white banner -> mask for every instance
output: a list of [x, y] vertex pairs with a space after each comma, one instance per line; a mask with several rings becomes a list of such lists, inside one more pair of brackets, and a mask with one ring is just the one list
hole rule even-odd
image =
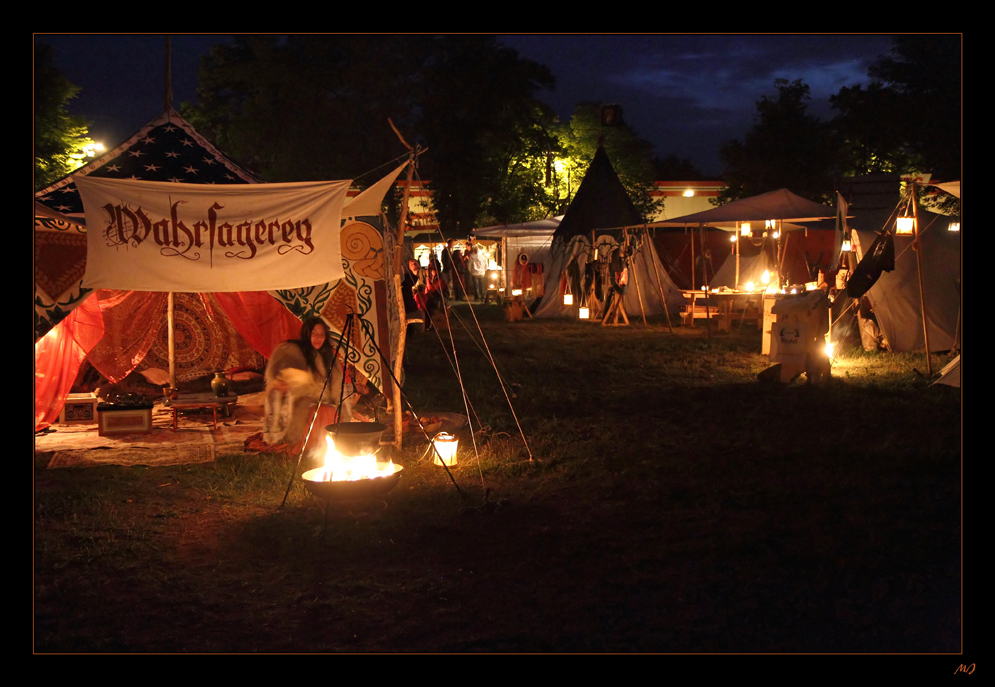
[[344, 275], [340, 251], [340, 217], [350, 181], [230, 185], [203, 185], [75, 176], [75, 181], [83, 202], [87, 226], [87, 262], [83, 285], [88, 288], [151, 291], [208, 292], [278, 290], [312, 286], [337, 280]]

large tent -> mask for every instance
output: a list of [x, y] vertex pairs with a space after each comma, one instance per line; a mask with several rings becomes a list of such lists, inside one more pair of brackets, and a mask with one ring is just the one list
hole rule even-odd
[[677, 312], [684, 302], [683, 295], [674, 285], [660, 261], [652, 241], [646, 233], [638, 229], [628, 230], [621, 228], [642, 225], [643, 219], [626, 192], [603, 147], [599, 146], [575, 196], [554, 232], [550, 252], [550, 266], [546, 272], [544, 289], [545, 295], [536, 312], [535, 317], [561, 317], [574, 314], [575, 306], [563, 304], [563, 295], [568, 290], [577, 297], [577, 304], [593, 306], [601, 303], [583, 303], [584, 292], [594, 292], [599, 300], [607, 297], [608, 288], [603, 283], [608, 275], [608, 258], [619, 253], [619, 247], [628, 245], [632, 251], [628, 262], [630, 273], [622, 301], [625, 312], [633, 316], [644, 314], [648, 316]]
[[[883, 272], [866, 294], [874, 315], [890, 349], [897, 352], [921, 352], [926, 348], [922, 309], [924, 302], [929, 335], [930, 352], [960, 350], [961, 308], [961, 243], [959, 227], [960, 217], [940, 215], [919, 209], [918, 213], [919, 251], [914, 250], [914, 236], [893, 236], [895, 265], [893, 270]], [[856, 183], [849, 189], [852, 194], [851, 208], [855, 217], [850, 221], [857, 259], [861, 259], [879, 234], [886, 230], [891, 231], [899, 201], [899, 178], [893, 177], [873, 183]], [[959, 194], [959, 184], [955, 183], [944, 189]], [[949, 231], [952, 223], [957, 223], [958, 231]], [[920, 293], [920, 270], [922, 278], [922, 289]]]
[[809, 222], [833, 218], [836, 211], [832, 208], [803, 198], [786, 189], [780, 189], [751, 197], [730, 202], [712, 209], [647, 225], [651, 227], [674, 227], [690, 225], [703, 225], [720, 228], [731, 231], [736, 230], [741, 222], [763, 222], [767, 220], [775, 220], [792, 223]]
[[[784, 188], [751, 197], [730, 202], [712, 209], [645, 225], [654, 229], [703, 228], [732, 232], [739, 230], [743, 223], [750, 223], [755, 230], [762, 231], [768, 221], [773, 220], [783, 236], [777, 241], [763, 241], [763, 250], [769, 253], [767, 263], [774, 263], [773, 270], [778, 271], [790, 281], [803, 283], [811, 280], [813, 267], [822, 263], [820, 257], [832, 252], [826, 249], [826, 243], [831, 241], [832, 232], [825, 230], [809, 230], [801, 223], [813, 223], [835, 218], [836, 209], [803, 198]], [[716, 245], [729, 245], [734, 259], [736, 254], [732, 244], [710, 241], [712, 253]], [[703, 270], [703, 277], [714, 286], [719, 285]], [[729, 268], [733, 274], [731, 286], [735, 283], [735, 259]], [[741, 271], [740, 284], [747, 282]], [[723, 282], [729, 282], [728, 277], [723, 275]], [[701, 261], [700, 248], [696, 260]], [[701, 285], [695, 280], [694, 287]], [[700, 243], [705, 244], [703, 236]]]
[[[166, 294], [161, 292], [90, 289], [83, 284], [87, 261], [86, 215], [75, 179], [81, 177], [206, 184], [251, 184], [259, 181], [221, 153], [171, 108], [111, 152], [36, 194], [34, 243], [35, 257], [36, 429], [50, 423], [60, 410], [84, 357], [111, 381], [118, 381], [149, 359], [153, 365], [162, 365]], [[334, 332], [341, 333], [350, 312], [358, 319], [349, 361], [376, 387], [383, 390], [388, 377], [373, 342], [390, 355], [398, 328], [392, 317], [388, 256], [393, 252], [393, 232], [383, 231], [380, 205], [400, 167], [362, 193], [343, 202], [337, 221], [343, 278], [329, 282], [268, 291], [235, 291], [223, 293], [185, 293], [184, 282], [177, 278], [176, 328], [188, 350], [177, 352], [178, 362], [188, 364], [190, 376], [238, 364], [254, 354], [266, 357], [281, 340], [295, 336], [301, 318], [314, 315], [322, 317]]]

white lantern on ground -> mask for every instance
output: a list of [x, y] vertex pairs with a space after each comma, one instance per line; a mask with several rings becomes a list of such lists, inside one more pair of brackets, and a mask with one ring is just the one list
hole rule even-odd
[[433, 438], [433, 444], [435, 451], [434, 464], [441, 465], [453, 466], [457, 464], [457, 457], [458, 439], [455, 437], [445, 432], [440, 432]]

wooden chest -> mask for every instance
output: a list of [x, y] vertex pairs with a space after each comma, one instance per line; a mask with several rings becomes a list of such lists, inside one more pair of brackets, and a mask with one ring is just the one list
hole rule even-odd
[[105, 404], [98, 404], [98, 432], [99, 436], [152, 433], [152, 405], [141, 407], [116, 406]]
[[98, 400], [95, 393], [75, 393], [69, 395], [61, 412], [59, 418], [59, 423], [74, 424], [97, 423], [97, 410]]

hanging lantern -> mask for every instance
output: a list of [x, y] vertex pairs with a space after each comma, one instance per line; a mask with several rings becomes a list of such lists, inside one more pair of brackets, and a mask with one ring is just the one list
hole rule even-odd
[[914, 217], [898, 217], [896, 221], [896, 235], [912, 235], [914, 232]]
[[570, 293], [565, 293], [563, 297], [563, 304], [566, 305], [572, 305], [573, 303], [573, 295]]
[[730, 242], [735, 243], [736, 243], [738, 239], [738, 235], [734, 233], [733, 233], [730, 238]]
[[751, 226], [749, 222], [742, 222], [740, 230], [740, 234], [743, 236], [750, 236], [751, 232]]
[[842, 247], [842, 252], [847, 252], [847, 253], [852, 251], [852, 247], [851, 240], [848, 238], [843, 240]]
[[457, 464], [457, 457], [458, 439], [444, 431], [436, 434], [433, 440], [433, 444], [435, 451], [434, 463], [437, 465], [453, 466]]
[[585, 306], [581, 306], [579, 309], [579, 319], [585, 320], [590, 318], [590, 313], [589, 308]]
[[953, 232], [959, 232], [960, 230], [960, 223], [958, 222], [951, 222], [948, 226], [948, 231]]

